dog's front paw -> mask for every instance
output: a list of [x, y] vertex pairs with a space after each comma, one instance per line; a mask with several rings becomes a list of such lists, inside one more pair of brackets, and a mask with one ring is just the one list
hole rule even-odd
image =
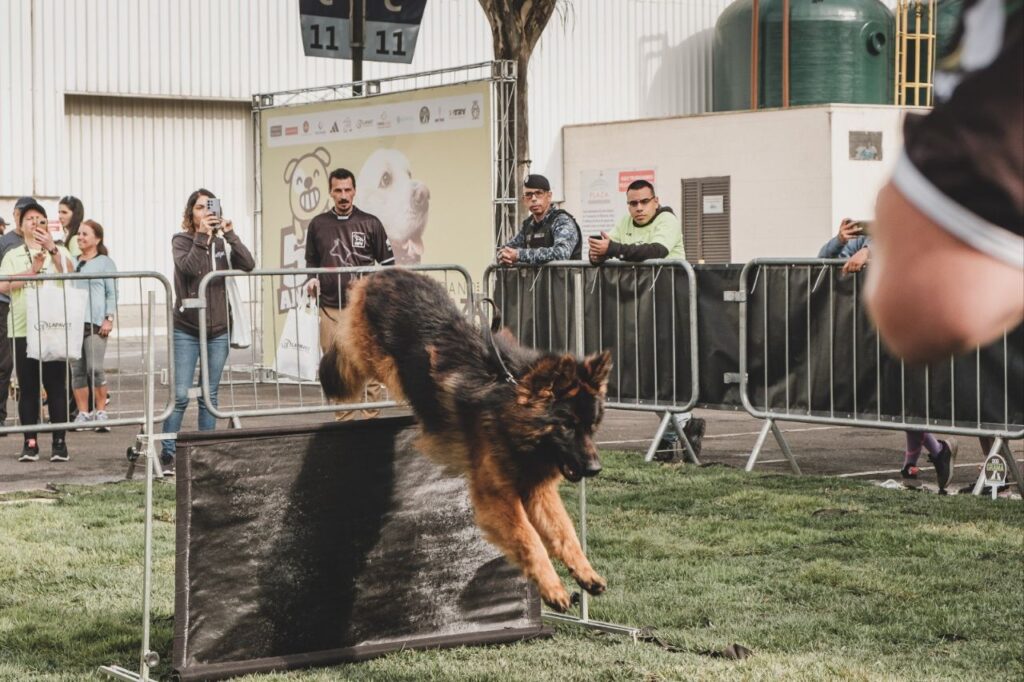
[[596, 596], [602, 594], [606, 591], [607, 585], [606, 580], [595, 572], [591, 571], [587, 574], [574, 576], [578, 584], [585, 590], [592, 595]]
[[569, 595], [565, 589], [559, 584], [557, 589], [541, 590], [541, 598], [549, 608], [560, 613], [564, 613], [568, 611], [572, 603]]

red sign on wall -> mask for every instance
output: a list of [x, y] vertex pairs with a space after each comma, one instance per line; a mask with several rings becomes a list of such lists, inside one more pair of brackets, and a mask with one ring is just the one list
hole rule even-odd
[[637, 180], [645, 180], [653, 185], [655, 180], [655, 174], [654, 170], [636, 170], [632, 171], [619, 171], [618, 178], [619, 192], [625, 192], [630, 184]]

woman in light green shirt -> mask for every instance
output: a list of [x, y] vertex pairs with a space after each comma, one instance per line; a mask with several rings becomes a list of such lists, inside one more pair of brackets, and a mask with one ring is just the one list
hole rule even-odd
[[[0, 292], [11, 297], [9, 335], [14, 344], [14, 360], [20, 391], [18, 404], [19, 418], [22, 425], [39, 424], [41, 411], [40, 376], [47, 393], [47, 401], [51, 423], [57, 424], [67, 422], [68, 399], [65, 384], [67, 369], [64, 361], [40, 361], [27, 357], [27, 296], [42, 282], [30, 280], [0, 280]], [[19, 223], [25, 244], [7, 252], [0, 264], [0, 275], [29, 277], [41, 274], [71, 272], [73, 261], [67, 249], [54, 243], [48, 230], [46, 213], [42, 206], [35, 202], [22, 209]], [[33, 462], [38, 460], [39, 450], [36, 432], [25, 432], [24, 443], [19, 462]], [[65, 462], [69, 459], [64, 431], [54, 431], [50, 462]]]

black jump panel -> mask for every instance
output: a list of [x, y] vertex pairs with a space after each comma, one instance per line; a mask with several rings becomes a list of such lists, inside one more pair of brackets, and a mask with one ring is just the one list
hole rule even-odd
[[218, 679], [247, 673], [361, 660], [395, 650], [513, 641], [542, 634], [540, 603], [533, 587], [478, 533], [463, 478], [450, 476], [413, 448], [416, 426], [411, 418], [400, 417], [301, 428], [244, 430], [181, 434], [178, 445], [176, 591], [173, 667], [182, 680]]

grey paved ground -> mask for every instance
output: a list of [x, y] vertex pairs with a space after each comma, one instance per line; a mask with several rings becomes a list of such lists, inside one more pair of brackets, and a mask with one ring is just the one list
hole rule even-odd
[[[124, 479], [127, 468], [126, 449], [134, 443], [137, 426], [115, 427], [110, 433], [76, 432], [67, 436], [72, 460], [66, 464], [48, 462], [49, 435], [41, 435], [42, 457], [37, 463], [18, 463], [21, 435], [13, 434], [0, 439], [0, 492], [46, 488], [47, 484], [104, 482]], [[901, 432], [790, 423], [781, 425], [804, 473], [853, 477], [869, 480], [899, 479], [904, 440]], [[708, 430], [704, 440], [701, 460], [743, 468], [762, 424], [745, 413], [698, 410], [697, 415], [708, 419]], [[658, 425], [658, 417], [650, 413], [610, 410], [598, 436], [601, 449], [636, 452], [639, 458], [645, 451]], [[983, 456], [976, 439], [959, 438], [960, 449], [953, 489], [969, 485], [974, 481]], [[769, 438], [758, 464], [758, 470], [783, 473], [790, 470], [774, 440]], [[142, 397], [138, 378], [134, 381], [122, 380], [120, 393], [115, 391], [112, 406], [127, 410], [125, 414], [139, 415], [138, 408], [128, 409], [122, 404], [129, 402], [135, 404]], [[330, 419], [329, 413], [299, 416], [245, 419], [243, 426], [258, 426], [303, 421], [311, 423]], [[236, 387], [236, 400], [252, 402], [243, 382]], [[185, 429], [195, 428], [196, 409], [193, 404], [186, 415]], [[281, 387], [282, 398], [297, 401], [297, 392], [294, 387]], [[1011, 445], [1018, 460], [1024, 459], [1024, 448], [1019, 441]], [[922, 476], [923, 483], [934, 483], [934, 473], [925, 467]], [[306, 387], [303, 401], [316, 403], [315, 392]], [[222, 398], [230, 395], [230, 388], [223, 387]], [[11, 414], [17, 408], [11, 403]]]

